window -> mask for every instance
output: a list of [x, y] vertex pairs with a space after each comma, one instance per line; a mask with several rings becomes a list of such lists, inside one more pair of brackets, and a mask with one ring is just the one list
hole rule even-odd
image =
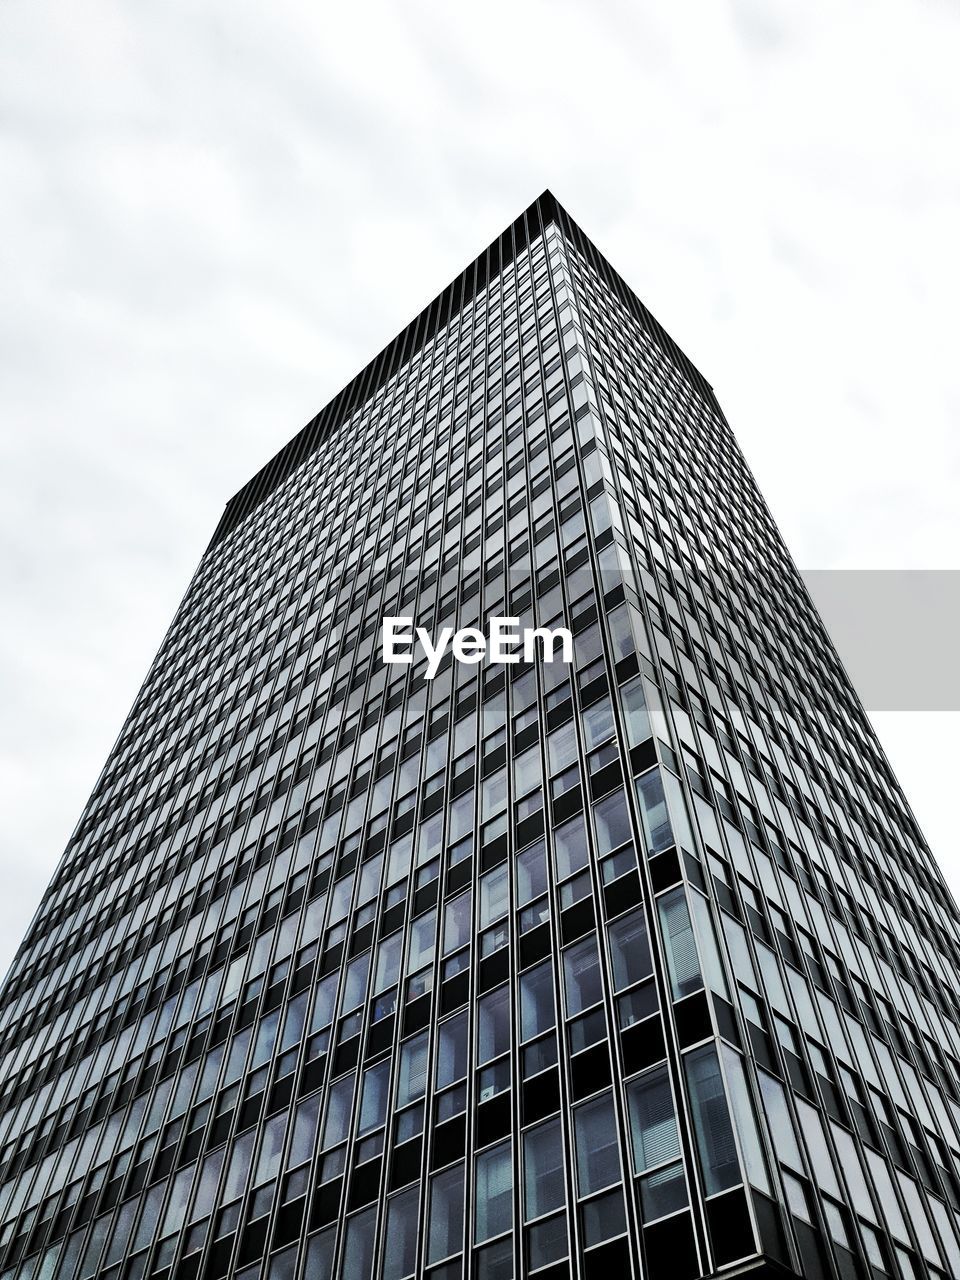
[[708, 902], [702, 894], [691, 890], [690, 903], [695, 925], [704, 975], [709, 988], [726, 999], [730, 998], [717, 945], [715, 930]]
[[521, 1040], [525, 1041], [552, 1029], [555, 1025], [556, 1019], [552, 962], [548, 960], [520, 975], [520, 1004]]
[[390, 1061], [384, 1061], [364, 1072], [362, 1088], [358, 1135], [363, 1135], [382, 1125], [385, 1120], [390, 1069]]
[[608, 1094], [574, 1111], [578, 1194], [583, 1197], [618, 1182], [621, 1175], [615, 1117], [612, 1096]]
[[[613, 611], [608, 616], [608, 622], [610, 629], [615, 660], [619, 661], [635, 652], [636, 648], [631, 615], [632, 610], [629, 605], [624, 604]], [[629, 573], [629, 560], [627, 556], [624, 567]], [[642, 623], [638, 618], [635, 625], [642, 631]], [[609, 586], [604, 588], [609, 591]]]
[[645, 979], [651, 975], [652, 969], [645, 917], [642, 910], [637, 910], [609, 925], [608, 931], [615, 990], [620, 991]]
[[567, 1018], [576, 1015], [600, 1001], [602, 997], [601, 972], [596, 938], [591, 936], [569, 948], [563, 953], [564, 983]]
[[[397, 983], [399, 976], [403, 937], [402, 932], [398, 931], [385, 939], [380, 943], [378, 949], [373, 990], [375, 994]], [[333, 996], [337, 987], [333, 986]], [[331, 975], [334, 979], [337, 975]]]
[[407, 962], [407, 973], [413, 973], [433, 962], [436, 934], [436, 911], [432, 910], [425, 913], [412, 922], [410, 933], [410, 947]]
[[507, 1052], [510, 1046], [510, 997], [509, 988], [505, 986], [480, 999], [478, 1007], [477, 1065], [481, 1065], [499, 1055]]
[[641, 818], [648, 854], [651, 856], [669, 847], [674, 841], [659, 769], [653, 769], [641, 776], [636, 783], [638, 798], [640, 802]]
[[687, 1195], [680, 1153], [680, 1143], [671, 1088], [667, 1068], [662, 1066], [627, 1085], [631, 1130], [631, 1138], [635, 1172], [641, 1176], [641, 1201], [644, 1220], [649, 1221], [687, 1205]]
[[464, 1012], [440, 1024], [438, 1038], [437, 1061], [437, 1088], [443, 1088], [464, 1077], [467, 1072], [467, 1013]]
[[415, 1273], [416, 1256], [418, 1237], [419, 1187], [415, 1186], [388, 1200], [384, 1248], [382, 1280], [404, 1280]]
[[515, 759], [513, 771], [515, 794], [520, 796], [540, 786], [542, 780], [540, 764], [540, 754], [538, 746], [528, 750]]
[[327, 1112], [323, 1132], [322, 1149], [326, 1150], [346, 1138], [354, 1089], [354, 1079], [352, 1075], [334, 1083], [330, 1089]]
[[447, 955], [468, 943], [472, 935], [472, 894], [469, 890], [446, 903], [444, 911], [443, 946], [443, 954]]
[[619, 789], [594, 807], [594, 817], [596, 825], [598, 856], [602, 857], [632, 839], [632, 830], [624, 793]]
[[630, 746], [635, 746], [650, 737], [652, 732], [644, 693], [642, 676], [624, 685], [621, 691], [621, 699], [626, 723], [627, 739]]
[[700, 1164], [707, 1195], [715, 1194], [741, 1182], [741, 1178], [734, 1137], [716, 1051], [709, 1046], [687, 1055], [684, 1064]]
[[509, 879], [508, 866], [506, 863], [482, 877], [480, 881], [480, 915], [479, 928], [483, 929], [502, 917], [507, 912], [509, 904]]
[[788, 1107], [785, 1090], [778, 1080], [761, 1069], [758, 1073], [761, 1094], [774, 1145], [779, 1159], [801, 1173], [804, 1169], [793, 1120]]
[[555, 830], [554, 835], [554, 843], [555, 859], [558, 879], [562, 880], [580, 870], [587, 865], [588, 853], [582, 815], [572, 819]]
[[434, 1263], [460, 1251], [462, 1247], [464, 1204], [464, 1167], [462, 1163], [453, 1168], [435, 1176], [431, 1182], [428, 1236], [428, 1263]]
[[565, 1167], [563, 1142], [560, 1119], [554, 1119], [525, 1133], [523, 1139], [524, 1187], [524, 1217], [526, 1221], [540, 1217], [563, 1206], [565, 1202]]
[[567, 724], [550, 734], [547, 741], [549, 768], [551, 776], [555, 776], [576, 763], [578, 757], [576, 731], [574, 721], [570, 720]]
[[341, 1275], [342, 1280], [370, 1280], [372, 1269], [376, 1219], [376, 1208], [370, 1208], [348, 1220], [346, 1232]]
[[425, 1032], [415, 1038], [407, 1041], [401, 1045], [396, 1106], [400, 1108], [423, 1096], [426, 1087], [427, 1053], [427, 1033]]
[[543, 841], [539, 841], [517, 857], [517, 905], [519, 909], [519, 933], [525, 933], [548, 920], [550, 913], [547, 891], [547, 874], [545, 849]]
[[582, 713], [582, 719], [586, 752], [590, 751], [613, 736], [615, 727], [612, 706], [609, 697], [604, 697], [594, 703]]
[[659, 898], [658, 907], [673, 999], [677, 1000], [702, 988], [703, 984], [694, 932], [691, 924], [685, 892], [679, 887]]
[[[742, 1056], [728, 1045], [722, 1044], [721, 1049], [729, 1096], [729, 1103], [736, 1125], [747, 1180], [753, 1185], [770, 1195], [770, 1185], [766, 1162], [758, 1130], [754, 1106], [746, 1082]], [[851, 1169], [851, 1183], [854, 1174]]]
[[370, 954], [367, 952], [351, 962], [347, 968], [344, 983], [344, 993], [342, 1003], [341, 1014], [355, 1008], [362, 1003], [366, 996]]
[[506, 1141], [493, 1149], [481, 1153], [476, 1157], [475, 1218], [475, 1244], [512, 1229], [513, 1173], [510, 1142]]
[[628, 1086], [634, 1166], [637, 1173], [642, 1173], [651, 1168], [680, 1156], [680, 1144], [668, 1072], [665, 1065], [632, 1082]]

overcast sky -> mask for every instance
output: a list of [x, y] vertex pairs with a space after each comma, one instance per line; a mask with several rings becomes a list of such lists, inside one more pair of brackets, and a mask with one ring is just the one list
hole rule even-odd
[[[0, 15], [0, 971], [7, 965], [228, 497], [543, 188], [550, 187], [711, 381], [800, 568], [960, 568], [960, 362], [957, 357], [960, 94], [960, 9], [949, 0], [662, 3], [360, 4], [170, 0], [162, 5], [7, 0]], [[952, 886], [960, 889], [960, 847], [954, 814], [960, 715], [887, 713], [873, 721]]]

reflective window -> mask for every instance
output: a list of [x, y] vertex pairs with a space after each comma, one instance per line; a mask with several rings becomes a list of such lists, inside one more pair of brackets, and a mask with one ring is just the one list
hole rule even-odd
[[478, 1017], [477, 1058], [478, 1066], [507, 1051], [510, 1046], [510, 989], [505, 986], [482, 998], [477, 1005]]
[[741, 1179], [733, 1130], [716, 1052], [712, 1047], [704, 1047], [684, 1057], [684, 1066], [701, 1169], [707, 1194], [711, 1195], [737, 1184]]
[[608, 1094], [573, 1111], [576, 1148], [577, 1181], [580, 1197], [586, 1196], [619, 1181], [621, 1174], [617, 1130], [612, 1096]]
[[414, 1186], [387, 1201], [386, 1229], [384, 1235], [383, 1264], [382, 1274], [383, 1280], [403, 1280], [414, 1275], [418, 1240], [419, 1186]]
[[645, 1174], [641, 1181], [641, 1201], [644, 1220], [650, 1220], [672, 1212], [688, 1203], [682, 1164], [680, 1160], [681, 1148], [672, 1093], [667, 1068], [663, 1066], [647, 1073], [627, 1086], [635, 1174]]
[[602, 1000], [602, 983], [599, 956], [596, 938], [591, 936], [569, 948], [563, 954], [563, 965], [566, 1011], [568, 1017], [574, 1016]]
[[658, 908], [673, 997], [676, 1000], [702, 988], [703, 982], [700, 970], [699, 956], [684, 890], [678, 887], [658, 899]]
[[546, 961], [520, 975], [520, 1005], [521, 1039], [526, 1040], [552, 1029], [556, 1021], [554, 991], [554, 979], [552, 962]]
[[642, 910], [636, 910], [616, 921], [608, 927], [608, 934], [615, 990], [619, 991], [649, 977], [653, 971], [647, 935], [646, 921]]
[[513, 1167], [510, 1142], [506, 1142], [478, 1155], [476, 1159], [475, 1242], [480, 1243], [512, 1228], [513, 1187]]
[[525, 1220], [537, 1218], [563, 1206], [565, 1202], [565, 1165], [563, 1139], [560, 1122], [557, 1118], [524, 1133], [523, 1143]]
[[431, 1180], [428, 1237], [428, 1263], [434, 1263], [461, 1251], [463, 1243], [464, 1199], [464, 1167], [462, 1163], [437, 1175]]

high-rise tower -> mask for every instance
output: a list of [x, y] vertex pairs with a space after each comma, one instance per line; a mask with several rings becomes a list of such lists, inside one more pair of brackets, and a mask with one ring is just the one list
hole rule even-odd
[[[709, 386], [553, 198], [545, 193], [229, 502], [0, 992], [0, 1280], [407, 1280], [487, 1280], [734, 1275], [928, 1279], [960, 1275], [957, 1166], [960, 1159], [960, 918], [738, 450]], [[431, 634], [501, 616], [574, 633], [573, 662], [470, 663], [447, 654], [431, 680], [419, 652], [408, 666], [382, 661], [382, 620], [407, 615]]]

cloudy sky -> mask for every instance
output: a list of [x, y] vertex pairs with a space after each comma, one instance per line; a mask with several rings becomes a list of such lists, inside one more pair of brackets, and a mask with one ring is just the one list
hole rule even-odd
[[[960, 568], [960, 364], [956, 354], [960, 205], [960, 11], [951, 0], [802, 3], [750, 0], [672, 5], [619, 1], [396, 5], [177, 0], [161, 5], [8, 0], [0, 12], [0, 970], [11, 956], [227, 498], [544, 187], [550, 186], [712, 382], [801, 568]], [[960, 889], [960, 848], [954, 814], [958, 714], [878, 713], [874, 723], [948, 877]]]

